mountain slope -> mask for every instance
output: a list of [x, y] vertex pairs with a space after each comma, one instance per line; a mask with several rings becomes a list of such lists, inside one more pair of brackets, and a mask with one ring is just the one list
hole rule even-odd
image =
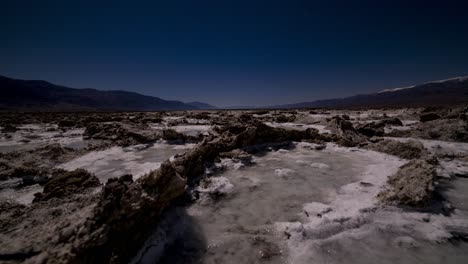
[[333, 108], [385, 107], [410, 107], [429, 106], [450, 105], [468, 103], [468, 77], [458, 77], [445, 80], [429, 82], [424, 84], [402, 88], [388, 89], [376, 93], [359, 95], [343, 98], [322, 100], [292, 104], [275, 106], [272, 108], [312, 108], [316, 107]]
[[48, 111], [52, 110], [63, 111], [96, 110], [157, 111], [155, 110], [183, 110], [198, 109], [197, 107], [178, 101], [170, 101], [155, 97], [142, 95], [137, 93], [125, 91], [101, 91], [93, 89], [76, 89], [63, 86], [55, 85], [45, 81], [27, 80], [18, 80], [0, 76], [0, 109], [7, 110], [31, 110]]

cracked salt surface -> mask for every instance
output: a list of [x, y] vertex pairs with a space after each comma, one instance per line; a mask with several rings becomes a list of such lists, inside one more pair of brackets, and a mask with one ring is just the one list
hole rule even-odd
[[[217, 176], [209, 178], [208, 184], [197, 188], [200, 193], [200, 198], [197, 203], [186, 209], [187, 218], [202, 231], [196, 239], [204, 241], [199, 248], [200, 243], [193, 243], [187, 240], [188, 235], [181, 234], [180, 240], [175, 240], [175, 247], [182, 245], [177, 254], [170, 254], [171, 249], [167, 249], [165, 255], [161, 258], [161, 263], [213, 263], [219, 261], [223, 263], [251, 263], [257, 261], [261, 258], [270, 259], [271, 263], [279, 261], [285, 257], [278, 255], [283, 249], [281, 243], [277, 243], [278, 238], [275, 234], [274, 221], [292, 221], [300, 218], [302, 204], [312, 200], [326, 202], [331, 201], [336, 189], [343, 184], [355, 180], [361, 169], [345, 154], [325, 151], [321, 152], [304, 148], [308, 144], [298, 143], [294, 149], [282, 149], [254, 157], [254, 166], [239, 167], [233, 162], [223, 161], [221, 166], [228, 167], [226, 171]], [[140, 253], [134, 261], [138, 263], [153, 263], [157, 261], [155, 255], [151, 252], [146, 254]], [[326, 170], [309, 166], [314, 163], [324, 164], [333, 161]], [[152, 238], [143, 251], [161, 239]], [[302, 163], [295, 163], [294, 160], [302, 160]], [[219, 200], [213, 198], [221, 196]]]
[[13, 133], [8, 133], [9, 137], [4, 137], [0, 138], [0, 153], [3, 153], [21, 150], [31, 150], [38, 147], [45, 146], [49, 144], [57, 143], [64, 147], [76, 149], [81, 149], [86, 147], [92, 143], [99, 142], [99, 140], [84, 140], [82, 136], [84, 132], [84, 128], [71, 129], [64, 131], [59, 130], [56, 125], [48, 124], [31, 124], [17, 127], [19, 130]]
[[454, 201], [457, 209], [449, 216], [419, 212], [413, 212], [394, 207], [377, 207], [375, 201], [375, 197], [387, 175], [392, 174], [402, 161], [380, 153], [373, 153], [373, 158], [382, 162], [368, 165], [361, 182], [348, 184], [342, 187], [334, 201], [328, 204], [320, 203], [310, 203], [303, 206], [307, 216], [299, 221], [276, 223], [277, 230], [288, 237], [287, 243], [289, 251], [288, 262], [293, 263], [404, 263], [458, 263], [465, 262], [468, 258], [467, 243], [453, 244], [446, 241], [451, 238], [453, 232], [467, 233], [468, 229], [468, 217], [466, 205], [463, 201], [466, 197], [468, 185], [457, 180], [456, 184], [450, 183], [449, 191], [442, 191], [443, 195], [450, 201]]
[[[466, 205], [468, 181], [451, 188], [443, 194], [458, 207], [450, 216], [404, 210], [400, 208], [379, 206], [375, 198], [390, 175], [396, 172], [406, 161], [381, 153], [365, 150], [339, 147], [329, 143], [324, 151], [311, 150], [307, 143], [297, 143], [295, 148], [264, 153], [255, 157], [253, 166], [244, 167], [225, 162], [228, 168], [218, 176], [212, 177], [211, 184], [199, 189], [203, 198], [187, 208], [177, 208], [178, 222], [160, 227], [132, 263], [314, 263], [463, 263], [468, 259], [467, 243], [451, 243], [446, 241], [453, 231], [467, 232], [468, 228]], [[159, 246], [159, 251], [150, 250], [155, 246]], [[328, 167], [310, 164], [324, 164]]]
[[108, 178], [119, 177], [126, 174], [132, 174], [134, 179], [136, 179], [160, 167], [161, 163], [177, 154], [192, 148], [195, 144], [176, 145], [163, 142], [159, 142], [152, 145], [139, 145], [128, 147], [114, 147], [104, 150], [91, 152], [87, 154], [60, 165], [57, 167], [67, 170], [73, 170], [79, 168], [83, 168], [94, 174], [99, 178], [101, 182], [106, 182]]
[[23, 187], [21, 185], [22, 179], [17, 178], [15, 179], [8, 180], [0, 183], [0, 200], [12, 200], [25, 205], [32, 203], [34, 199], [34, 194], [43, 190], [43, 187], [38, 184]]

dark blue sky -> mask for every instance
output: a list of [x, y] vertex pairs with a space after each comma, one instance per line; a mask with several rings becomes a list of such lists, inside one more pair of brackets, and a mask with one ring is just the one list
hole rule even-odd
[[163, 98], [187, 101], [197, 100], [220, 106], [239, 105], [265, 105], [296, 102], [352, 95], [468, 74], [468, 5], [461, 1], [254, 1], [203, 0], [181, 1], [82, 1], [3, 1], [0, 10], [0, 75], [26, 79], [42, 79], [71, 87], [110, 90], [118, 89], [134, 91]]

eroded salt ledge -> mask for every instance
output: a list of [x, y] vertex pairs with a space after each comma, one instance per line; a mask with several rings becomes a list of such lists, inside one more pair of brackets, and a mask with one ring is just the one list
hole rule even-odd
[[[295, 143], [293, 148], [273, 151], [254, 157], [252, 166], [245, 166], [239, 161], [225, 160], [217, 165], [226, 169], [221, 174], [208, 178], [204, 185], [195, 189], [201, 197], [196, 203], [186, 208], [177, 208], [169, 215], [171, 226], [166, 218], [134, 259], [133, 263], [222, 263], [251, 263], [261, 261], [269, 263], [389, 263], [439, 263], [443, 261], [450, 263], [458, 263], [468, 257], [467, 244], [436, 243], [451, 239], [453, 231], [468, 230], [466, 207], [460, 207], [449, 216], [404, 210], [396, 207], [384, 207], [378, 204], [376, 196], [385, 184], [388, 176], [394, 174], [406, 161], [383, 153], [353, 148], [343, 148], [330, 143], [324, 151], [315, 151], [310, 143]], [[448, 194], [449, 199], [454, 198], [461, 204], [465, 196], [459, 194], [467, 189], [463, 189]], [[174, 214], [178, 215], [178, 220], [174, 220]]]

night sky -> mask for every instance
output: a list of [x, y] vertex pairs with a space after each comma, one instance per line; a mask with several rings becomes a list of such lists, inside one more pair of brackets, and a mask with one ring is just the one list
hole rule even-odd
[[468, 1], [273, 1], [229, 1], [225, 0], [209, 1], [198, 0], [186, 1], [77, 1], [33, 1], [11, 0], [2, 2], [0, 8], [0, 75], [23, 79], [40, 79], [76, 88], [94, 88], [104, 90], [127, 90], [168, 99], [205, 102], [219, 106], [243, 105], [256, 106], [298, 102], [346, 96], [421, 83], [432, 80], [468, 75]]

